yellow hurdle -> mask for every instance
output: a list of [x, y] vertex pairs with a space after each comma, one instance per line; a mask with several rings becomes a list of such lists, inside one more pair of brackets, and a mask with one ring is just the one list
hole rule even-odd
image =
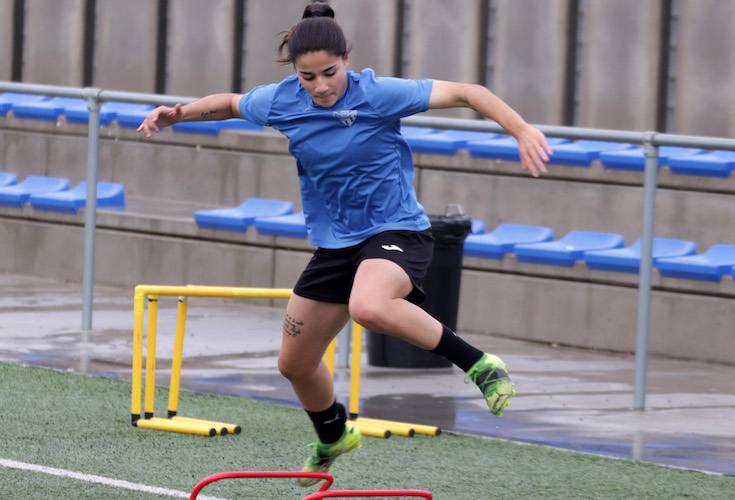
[[187, 308], [187, 302], [185, 297], [180, 296], [178, 299], [177, 312], [177, 319], [173, 354], [169, 389], [168, 410], [168, 417], [170, 418], [176, 415], [178, 410], [178, 403], [180, 387], [180, 376], [183, 358], [183, 350], [184, 336]]
[[[277, 299], [290, 297], [292, 292], [288, 289], [246, 288], [199, 286], [194, 285], [180, 286], [139, 285], [135, 287], [134, 304], [133, 351], [131, 383], [131, 420], [133, 425], [142, 428], [209, 436], [241, 433], [240, 425], [230, 423], [182, 417], [177, 415], [187, 307], [186, 297], [263, 298]], [[168, 406], [168, 418], [154, 418], [157, 326], [158, 312], [158, 300], [159, 296], [178, 296], [177, 318], [170, 380]], [[148, 332], [145, 369], [145, 391], [143, 395], [143, 340], [146, 299], [148, 300]], [[145, 401], [141, 416], [141, 399]]]
[[350, 385], [349, 412], [349, 418], [354, 420], [358, 417], [359, 411], [359, 396], [360, 388], [361, 366], [362, 338], [362, 326], [353, 321], [352, 324], [351, 355], [350, 372]]
[[[188, 297], [231, 298], [248, 299], [252, 298], [285, 299], [292, 295], [291, 289], [245, 288], [189, 285], [181, 286], [137, 285], [135, 289], [134, 303], [133, 350], [131, 385], [131, 417], [133, 425], [142, 428], [209, 436], [240, 433], [241, 429], [237, 424], [178, 416], [178, 407]], [[349, 417], [364, 435], [386, 439], [392, 435], [411, 437], [415, 434], [437, 436], [442, 432], [438, 427], [359, 417], [359, 397], [361, 377], [362, 326], [353, 321], [351, 330], [352, 338], [350, 380]], [[169, 389], [168, 408], [168, 418], [154, 418], [158, 300], [159, 296], [178, 296], [176, 328]], [[332, 377], [334, 377], [336, 343], [333, 339], [325, 352], [324, 361]], [[143, 345], [146, 298], [148, 302], [148, 332], [145, 369], [145, 394], [143, 394]], [[144, 399], [143, 415], [141, 415], [141, 403]]]
[[335, 366], [336, 339], [333, 339], [329, 344], [324, 354], [323, 359], [326, 365], [331, 377], [334, 378]]
[[133, 358], [132, 363], [131, 386], [132, 395], [131, 400], [131, 412], [133, 425], [135, 425], [141, 414], [142, 380], [142, 370], [143, 372], [142, 359], [143, 331], [145, 297], [136, 295], [134, 298], [134, 316], [133, 339]]
[[149, 418], [153, 417], [154, 411], [155, 385], [156, 344], [157, 330], [157, 321], [158, 299], [156, 296], [150, 296], [148, 300], [149, 313], [148, 326], [148, 343], [146, 357], [145, 399], [145, 407], [144, 405], [145, 418]]
[[[350, 378], [349, 418], [354, 421], [360, 430], [366, 429], [383, 429], [388, 431], [391, 435], [411, 437], [415, 434], [419, 434], [429, 436], [437, 436], [441, 433], [441, 429], [437, 427], [431, 426], [359, 417], [359, 398], [361, 374], [362, 334], [363, 328], [358, 324], [353, 321], [352, 335]], [[366, 435], [372, 435], [365, 432], [362, 433]]]

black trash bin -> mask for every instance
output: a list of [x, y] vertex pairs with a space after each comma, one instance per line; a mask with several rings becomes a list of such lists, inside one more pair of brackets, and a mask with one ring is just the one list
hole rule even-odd
[[[443, 324], [456, 331], [464, 240], [471, 229], [471, 218], [461, 213], [456, 215], [429, 215], [431, 231], [435, 238], [434, 254], [424, 281], [425, 300], [420, 306]], [[373, 366], [405, 368], [444, 368], [453, 365], [445, 358], [419, 348], [399, 339], [378, 332], [368, 331], [368, 363]]]

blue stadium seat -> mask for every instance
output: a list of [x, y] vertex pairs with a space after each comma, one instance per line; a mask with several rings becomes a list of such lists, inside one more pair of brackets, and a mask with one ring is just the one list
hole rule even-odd
[[259, 234], [274, 236], [279, 236], [306, 239], [308, 232], [303, 211], [293, 214], [269, 217], [256, 218], [254, 224], [256, 229]]
[[171, 128], [174, 132], [185, 133], [202, 134], [214, 136], [218, 135], [219, 131], [218, 121], [191, 121], [189, 122], [182, 122], [174, 124]]
[[551, 228], [538, 226], [515, 224], [501, 224], [490, 233], [484, 234], [470, 234], [464, 241], [464, 255], [497, 259], [502, 259], [506, 253], [512, 251], [517, 244], [536, 243], [550, 241], [553, 237], [553, 232]]
[[[641, 146], [637, 148], [618, 151], [607, 151], [601, 152], [599, 158], [605, 169], [637, 171], [643, 171], [645, 167], [645, 161], [644, 150]], [[667, 165], [671, 157], [689, 156], [703, 154], [706, 150], [695, 148], [688, 148], [664, 146], [659, 148], [658, 161], [658, 166]]]
[[77, 99], [65, 98], [59, 98], [49, 99], [47, 98], [43, 100], [18, 100], [12, 104], [11, 110], [16, 118], [41, 120], [50, 121], [56, 121], [63, 112], [65, 103]]
[[36, 102], [47, 101], [48, 97], [40, 95], [17, 93], [2, 93], [0, 96], [0, 116], [5, 116], [11, 109], [14, 103], [23, 102]]
[[453, 155], [460, 149], [464, 148], [468, 142], [494, 139], [501, 136], [498, 134], [472, 131], [452, 130], [444, 130], [440, 131], [433, 131], [422, 134], [409, 135], [406, 139], [413, 152], [446, 155]]
[[[78, 210], [86, 206], [87, 186], [87, 181], [82, 181], [71, 190], [53, 193], [39, 194], [31, 194], [29, 201], [35, 210], [44, 210], [71, 213], [76, 214]], [[97, 182], [97, 208], [125, 208], [125, 192], [124, 185], [119, 183], [105, 182]]]
[[[63, 115], [68, 123], [75, 123], [86, 124], [89, 120], [89, 114], [87, 101], [84, 99], [71, 99], [63, 98], [58, 100], [60, 100], [63, 107]], [[109, 125], [115, 116], [114, 112], [108, 109], [104, 109], [104, 103], [100, 108], [99, 117], [100, 115], [100, 123], [105, 126]], [[52, 101], [57, 101], [57, 99], [53, 99]]]
[[10, 172], [6, 172], [0, 171], [0, 187], [9, 186], [15, 185], [17, 182], [17, 178], [15, 173]]
[[571, 231], [559, 240], [541, 243], [516, 245], [513, 251], [519, 261], [524, 262], [572, 267], [576, 261], [582, 258], [585, 252], [595, 250], [601, 250], [619, 248], [624, 245], [624, 239], [622, 235], [614, 233], [583, 231]]
[[[639, 272], [640, 267], [642, 242], [638, 239], [632, 246], [618, 249], [585, 252], [583, 259], [589, 268], [602, 270], [635, 273]], [[696, 254], [696, 243], [692, 241], [662, 238], [655, 238], [653, 242], [652, 257], [654, 262], [662, 258], [669, 258]]]
[[484, 234], [486, 230], [485, 222], [481, 219], [471, 218], [471, 227], [470, 234]]
[[218, 122], [218, 126], [220, 130], [243, 130], [262, 131], [264, 127], [244, 119], [238, 118], [232, 118]]
[[151, 105], [121, 102], [107, 102], [102, 105], [101, 111], [114, 113], [114, 119], [121, 128], [138, 128], [150, 111], [155, 108]]
[[21, 208], [28, 199], [31, 194], [37, 194], [64, 191], [69, 189], [69, 183], [68, 179], [55, 177], [37, 176], [29, 176], [17, 185], [13, 185], [0, 188], [0, 204]]
[[603, 152], [627, 150], [635, 148], [635, 144], [586, 140], [580, 140], [574, 142], [560, 145], [553, 148], [553, 153], [550, 159], [550, 163], [555, 164], [575, 166], [588, 167], [594, 159], [598, 159]]
[[10, 109], [12, 106], [12, 102], [8, 100], [2, 98], [2, 95], [0, 95], [0, 117], [4, 117]]
[[[518, 144], [515, 138], [508, 136], [499, 136], [499, 138], [479, 141], [470, 141], [465, 144], [465, 148], [469, 151], [470, 155], [474, 157], [513, 161], [520, 161], [518, 149]], [[560, 145], [566, 144], [570, 142], [568, 139], [556, 138], [548, 138], [547, 141], [553, 150]]]
[[262, 198], [249, 198], [239, 206], [232, 208], [196, 211], [194, 217], [198, 226], [203, 228], [244, 232], [258, 217], [279, 216], [293, 213], [293, 202], [281, 200]]
[[735, 151], [713, 151], [706, 154], [678, 157], [669, 159], [669, 168], [671, 172], [675, 174], [717, 177], [728, 177], [735, 168]]
[[704, 254], [666, 259], [660, 259], [653, 264], [662, 276], [716, 282], [720, 281], [722, 276], [732, 272], [732, 268], [735, 264], [735, 244], [714, 244]]
[[403, 137], [407, 139], [411, 137], [422, 136], [426, 134], [431, 134], [438, 133], [437, 129], [422, 127], [418, 127], [401, 125], [400, 132]]

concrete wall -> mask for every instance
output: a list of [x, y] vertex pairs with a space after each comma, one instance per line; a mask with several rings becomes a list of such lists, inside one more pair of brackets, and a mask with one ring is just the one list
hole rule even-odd
[[203, 2], [196, 0], [177, 0], [169, 3], [166, 92], [175, 95], [200, 96], [220, 92], [230, 92], [232, 85], [232, 65], [234, 21], [234, 0], [210, 0]]
[[566, 62], [566, 39], [568, 0], [496, 0], [495, 5], [495, 35], [490, 56], [493, 64], [492, 79], [489, 83], [491, 89], [531, 123], [560, 124], [563, 118], [565, 66]]
[[11, 80], [12, 71], [13, 37], [13, 10], [14, 0], [0, 0], [0, 80]]
[[335, 20], [339, 23], [352, 46], [350, 67], [357, 71], [367, 67], [373, 68], [377, 75], [388, 76], [393, 74], [396, 54], [395, 50], [396, 46], [397, 21], [396, 16], [398, 5], [398, 0], [373, 0], [369, 2], [355, 2], [351, 0], [334, 0], [329, 3], [335, 11]]
[[[381, 75], [391, 74], [396, 64], [399, 29], [404, 49], [401, 74], [413, 78], [435, 78], [473, 82], [484, 81], [488, 61], [492, 66], [490, 87], [530, 121], [558, 125], [563, 117], [565, 81], [573, 77], [565, 72], [569, 0], [376, 0], [369, 2], [333, 0], [338, 19], [353, 44], [352, 67], [358, 70], [370, 65]], [[576, 125], [634, 130], [653, 129], [656, 125], [662, 2], [657, 0], [582, 1], [579, 61], [580, 75]], [[690, 134], [729, 136], [735, 131], [735, 98], [729, 90], [735, 82], [735, 2], [718, 0], [674, 1], [672, 69], [674, 75], [670, 89], [671, 122], [667, 131]], [[233, 31], [236, 0], [177, 0], [168, 3], [167, 93], [199, 95], [231, 89], [233, 82]], [[142, 0], [98, 0], [93, 84], [104, 88], [150, 92], [156, 83], [157, 2]], [[24, 82], [81, 86], [84, 68], [84, 0], [26, 0], [22, 76]], [[307, 0], [245, 1], [241, 92], [260, 84], [275, 82], [292, 73], [292, 68], [274, 63], [281, 33], [299, 20]], [[13, 0], [0, 0], [0, 80], [11, 78]], [[484, 28], [484, 6], [495, 9], [489, 58], [480, 62], [483, 43], [489, 34]], [[432, 111], [437, 115], [474, 117], [469, 110]], [[405, 26], [397, 26], [400, 5], [405, 5]]]
[[[574, 229], [619, 232], [631, 243], [640, 237], [642, 225], [643, 189], [639, 187], [543, 178], [535, 179], [520, 177], [485, 175], [426, 169], [421, 174], [421, 201], [428, 212], [443, 212], [446, 203], [461, 203], [466, 213], [484, 220], [490, 228], [505, 222], [548, 226], [553, 228], [559, 237]], [[729, 242], [735, 232], [735, 220], [731, 217], [733, 196], [726, 194], [704, 193], [670, 189], [659, 189], [657, 195], [656, 236], [690, 239], [705, 247], [711, 244]]]
[[[522, 339], [625, 352], [635, 351], [637, 292], [636, 288], [614, 287], [598, 284], [473, 271], [463, 271], [458, 330], [463, 331], [490, 334]], [[735, 309], [731, 298], [711, 297], [653, 291], [651, 315], [650, 353], [676, 357], [730, 363], [735, 359], [735, 340], [730, 326], [735, 320]]]
[[[428, 78], [476, 83], [482, 80], [479, 69], [480, 46], [477, 42], [480, 36], [481, 16], [481, 0], [406, 0], [406, 35], [404, 39], [404, 53], [403, 76], [410, 78]], [[452, 110], [439, 110], [431, 113], [442, 116], [471, 117], [475, 114], [467, 109], [454, 109]]]
[[731, 138], [735, 131], [735, 81], [735, 1], [701, 0], [696, 2], [678, 1], [681, 10], [677, 27], [675, 67], [676, 66], [674, 106], [674, 118], [671, 130], [675, 133], [711, 135]]
[[148, 0], [129, 0], [122, 2], [115, 0], [97, 0], [96, 5], [95, 44], [93, 66], [93, 76], [94, 86], [106, 89], [153, 93], [155, 89], [157, 41], [157, 21], [158, 3]]
[[81, 86], [83, 75], [84, 0], [25, 0], [25, 23], [22, 79], [26, 82], [62, 85]]
[[286, 31], [300, 19], [307, 2], [288, 0], [270, 0], [266, 2], [260, 1], [247, 1], [246, 6], [246, 16], [244, 57], [243, 66], [242, 91], [247, 90], [257, 85], [277, 82], [292, 73], [293, 69], [290, 65], [282, 66], [276, 63], [277, 55], [277, 48], [281, 41], [280, 32]]
[[631, 130], [650, 130], [655, 128], [660, 28], [660, 2], [632, 0], [618, 0], [613, 2], [605, 1], [585, 1], [582, 38], [579, 126]]
[[[97, 230], [95, 282], [131, 288], [140, 283], [149, 282], [160, 284], [205, 283], [220, 283], [225, 286], [238, 286], [271, 287], [273, 282], [274, 250], [240, 245], [104, 230]], [[82, 274], [84, 230], [82, 226], [68, 226], [34, 222], [30, 223], [3, 219], [0, 224], [0, 271], [51, 277], [62, 280], [77, 281]]]

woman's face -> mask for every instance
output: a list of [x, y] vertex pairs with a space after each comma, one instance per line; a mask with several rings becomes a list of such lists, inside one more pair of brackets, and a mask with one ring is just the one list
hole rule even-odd
[[345, 94], [347, 86], [347, 76], [348, 56], [338, 56], [326, 51], [317, 51], [303, 54], [295, 59], [294, 65], [301, 84], [311, 96], [314, 103], [323, 107], [331, 107]]

